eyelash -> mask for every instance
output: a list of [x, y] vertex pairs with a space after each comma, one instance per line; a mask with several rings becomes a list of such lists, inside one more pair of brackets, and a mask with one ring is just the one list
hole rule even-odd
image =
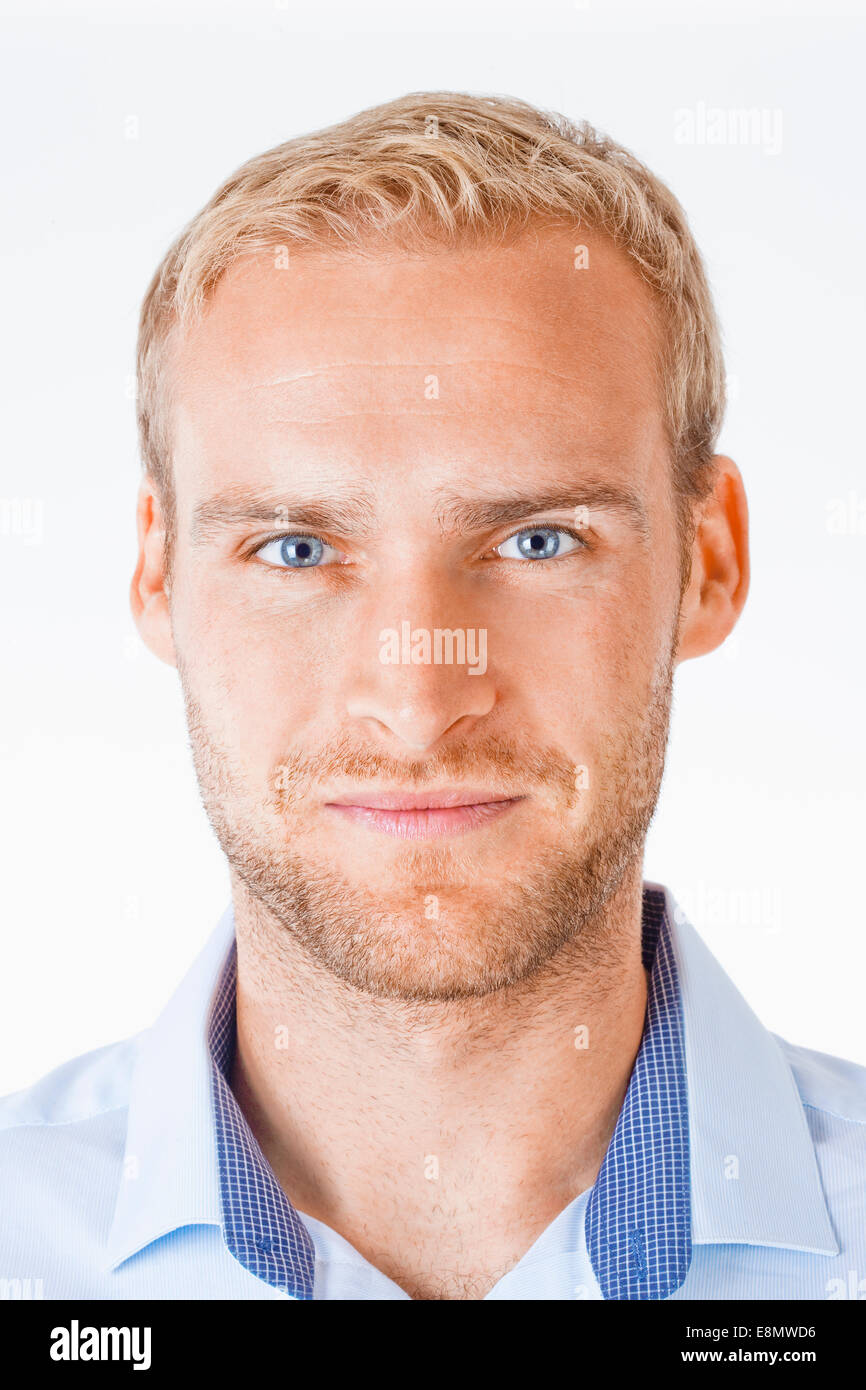
[[[587, 540], [587, 535], [592, 533], [585, 530], [581, 531], [564, 524], [550, 521], [544, 521], [528, 526], [520, 526], [496, 542], [489, 552], [485, 552], [485, 557], [510, 540], [522, 533], [538, 530], [547, 530], [562, 533], [581, 543], [581, 550], [589, 550], [593, 548], [591, 542]], [[259, 552], [274, 541], [286, 539], [295, 536], [310, 536], [331, 545], [324, 536], [300, 530], [278, 532], [259, 540], [245, 552], [244, 559], [254, 559]], [[272, 569], [280, 574], [292, 568], [265, 564], [263, 568]], [[314, 568], [339, 568], [331, 565]], [[567, 559], [568, 555], [561, 558]], [[575, 554], [580, 552], [569, 552]]]
[[[493, 550], [520, 534], [540, 530], [559, 532], [579, 541], [582, 549], [588, 550], [592, 548], [586, 537], [586, 533], [561, 523], [550, 521], [542, 521], [531, 525], [518, 527], [496, 543]], [[572, 555], [580, 552], [571, 552]]]

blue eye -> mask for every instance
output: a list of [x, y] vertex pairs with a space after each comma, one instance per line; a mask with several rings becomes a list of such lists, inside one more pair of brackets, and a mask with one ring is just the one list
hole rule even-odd
[[[585, 544], [579, 537], [566, 528], [536, 526], [519, 531], [495, 548], [495, 552], [503, 558], [516, 559], [550, 559], [584, 548]], [[509, 552], [508, 546], [517, 548]]]
[[339, 561], [340, 553], [316, 536], [297, 534], [280, 536], [265, 543], [254, 553], [267, 564], [277, 567], [298, 568], [319, 567], [324, 563], [333, 563], [335, 558]]

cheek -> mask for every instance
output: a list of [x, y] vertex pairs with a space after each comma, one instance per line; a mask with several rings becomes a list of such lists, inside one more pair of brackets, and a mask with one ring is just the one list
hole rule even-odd
[[499, 633], [496, 651], [513, 653], [512, 659], [499, 667], [503, 674], [510, 668], [513, 676], [509, 683], [534, 705], [544, 721], [554, 719], [559, 726], [589, 735], [592, 729], [609, 730], [647, 704], [653, 688], [664, 632], [664, 623], [647, 584], [635, 585], [629, 592], [597, 589], [569, 602], [547, 603], [535, 614], [531, 623], [519, 623], [519, 630]]
[[194, 696], [203, 711], [211, 734], [230, 755], [245, 777], [258, 783], [290, 747], [299, 745], [321, 718], [339, 654], [322, 622], [308, 611], [303, 614], [282, 612], [274, 602], [239, 603], [227, 594], [200, 585], [195, 592], [183, 594], [175, 627], [175, 639], [181, 652], [185, 677]]

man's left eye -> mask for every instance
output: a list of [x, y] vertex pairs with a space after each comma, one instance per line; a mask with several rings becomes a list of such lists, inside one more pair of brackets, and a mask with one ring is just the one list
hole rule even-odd
[[539, 560], [557, 557], [584, 548], [585, 544], [579, 537], [567, 529], [538, 526], [519, 531], [495, 548], [495, 553], [503, 558]]
[[267, 564], [280, 568], [313, 568], [340, 562], [341, 557], [340, 552], [316, 536], [301, 534], [291, 534], [278, 537], [265, 543], [254, 553]]

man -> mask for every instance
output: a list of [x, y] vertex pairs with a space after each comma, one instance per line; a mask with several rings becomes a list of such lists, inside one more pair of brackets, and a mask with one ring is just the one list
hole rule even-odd
[[737, 465], [714, 451], [725, 404], [719, 334], [700, 258], [677, 200], [635, 158], [605, 138], [517, 101], [416, 93], [264, 154], [234, 174], [170, 249], [144, 300], [139, 347], [139, 415], [144, 462], [132, 607], [145, 643], [180, 673], [202, 801], [231, 868], [232, 903], [193, 969], [152, 1030], [72, 1062], [2, 1105], [3, 1271], [44, 1271], [45, 1296], [342, 1299], [823, 1299], [866, 1270], [863, 1068], [783, 1043], [763, 1028], [661, 886], [642, 883], [643, 846], [662, 778], [675, 666], [717, 648], [737, 622], [748, 588], [747, 507]]

